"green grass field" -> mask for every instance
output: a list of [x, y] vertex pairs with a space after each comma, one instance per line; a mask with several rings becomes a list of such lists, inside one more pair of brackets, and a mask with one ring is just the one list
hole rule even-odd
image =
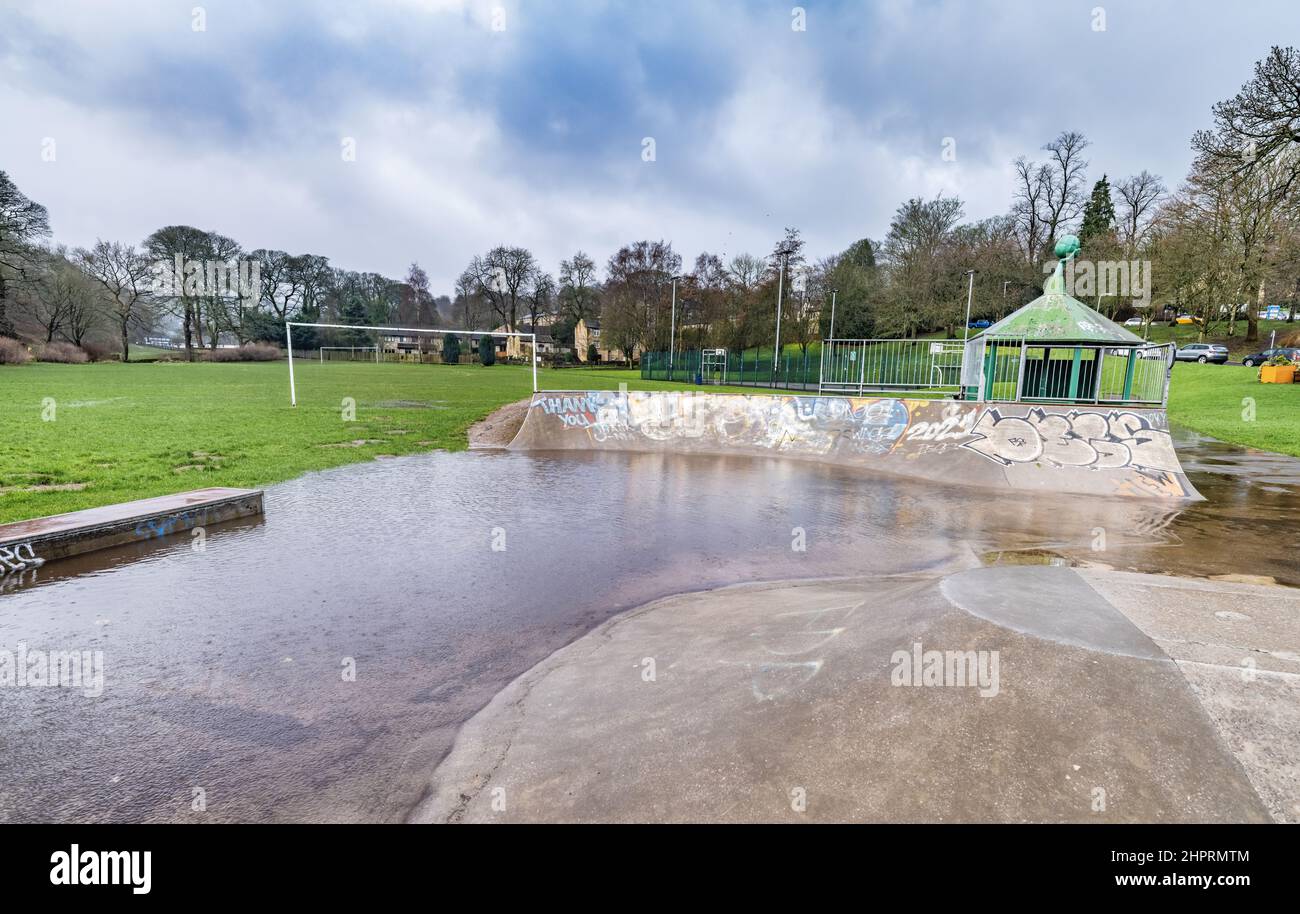
[[[530, 395], [528, 369], [517, 366], [457, 366], [305, 362], [297, 364], [299, 407], [289, 408], [286, 363], [181, 363], [0, 366], [0, 386], [8, 404], [0, 414], [0, 523], [208, 486], [263, 486], [308, 472], [388, 455], [465, 447], [468, 427], [501, 405]], [[1260, 385], [1253, 369], [1177, 364], [1170, 404], [1170, 419], [1224, 440], [1300, 456], [1300, 385]], [[640, 390], [689, 389], [691, 385], [641, 380], [637, 370], [541, 370], [538, 383], [545, 389], [617, 389], [621, 382]], [[1243, 398], [1255, 398], [1255, 420], [1243, 420]], [[344, 398], [355, 400], [355, 421], [343, 421]], [[709, 387], [714, 392], [763, 393], [755, 388]]]
[[[295, 361], [299, 406], [289, 408], [287, 363], [175, 363], [0, 366], [0, 386], [7, 403], [0, 415], [0, 523], [209, 486], [262, 486], [316, 470], [387, 455], [466, 447], [466, 429], [499, 406], [529, 396], [532, 382], [526, 367], [501, 364], [492, 367], [353, 363], [322, 364]], [[688, 385], [641, 381], [637, 370], [540, 370], [539, 385], [551, 389], [617, 389], [621, 382], [640, 390], [683, 389]], [[355, 400], [355, 421], [343, 421], [343, 398]], [[754, 393], [754, 388], [714, 388], [710, 390]]]
[[1221, 440], [1300, 457], [1300, 384], [1262, 384], [1258, 382], [1259, 369], [1228, 365], [1220, 366], [1177, 363], [1174, 367], [1168, 410], [1170, 420]]

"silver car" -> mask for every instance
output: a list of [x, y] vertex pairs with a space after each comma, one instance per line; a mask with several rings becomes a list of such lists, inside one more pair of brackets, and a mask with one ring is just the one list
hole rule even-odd
[[1222, 364], [1228, 362], [1229, 352], [1226, 346], [1203, 343], [1191, 343], [1183, 346], [1175, 352], [1175, 361], [1197, 362], [1202, 364], [1211, 363]]

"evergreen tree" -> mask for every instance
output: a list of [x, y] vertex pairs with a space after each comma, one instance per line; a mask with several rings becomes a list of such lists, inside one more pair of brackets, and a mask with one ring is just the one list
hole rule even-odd
[[1108, 177], [1104, 175], [1095, 184], [1090, 197], [1084, 208], [1081, 227], [1078, 234], [1083, 256], [1089, 257], [1089, 240], [1108, 241], [1115, 231], [1116, 219]]
[[492, 366], [496, 360], [494, 338], [486, 334], [479, 339], [479, 356], [481, 364], [485, 366]]
[[[366, 325], [369, 321], [369, 312], [365, 301], [360, 295], [350, 294], [344, 300], [340, 313], [340, 322], [345, 324]], [[364, 346], [372, 343], [367, 331], [357, 330], [355, 331], [340, 331], [340, 344], [348, 346]]]
[[443, 364], [458, 364], [460, 356], [460, 344], [459, 337], [455, 334], [450, 334], [443, 339], [442, 356]]

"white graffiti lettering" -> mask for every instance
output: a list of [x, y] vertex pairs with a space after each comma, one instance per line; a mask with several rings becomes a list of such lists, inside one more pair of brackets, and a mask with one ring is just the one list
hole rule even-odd
[[0, 578], [11, 572], [15, 573], [38, 567], [43, 564], [44, 560], [37, 556], [30, 543], [23, 543], [13, 546], [0, 546]]
[[1100, 469], [1129, 467], [1168, 472], [1181, 472], [1168, 430], [1154, 428], [1145, 417], [1132, 413], [1071, 412], [1067, 414], [1047, 413], [1040, 409], [1032, 409], [1023, 416], [1003, 415], [995, 408], [984, 412], [972, 429], [975, 439], [962, 445], [1002, 465], [1043, 461], [1056, 466]]
[[906, 440], [943, 441], [966, 437], [971, 434], [979, 413], [978, 409], [964, 409], [956, 404], [945, 408], [942, 420], [930, 422], [920, 421], [911, 426], [906, 433]]

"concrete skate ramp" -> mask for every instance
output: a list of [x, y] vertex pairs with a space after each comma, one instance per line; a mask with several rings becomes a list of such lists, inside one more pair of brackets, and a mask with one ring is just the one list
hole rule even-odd
[[780, 395], [748, 395], [690, 392], [559, 391], [534, 394], [521, 429], [509, 446], [513, 450], [618, 450], [782, 456], [857, 466], [897, 475], [994, 488], [1182, 500], [1202, 498], [1186, 477], [1172, 444], [1164, 410], [1112, 407], [969, 403], [956, 401]]

